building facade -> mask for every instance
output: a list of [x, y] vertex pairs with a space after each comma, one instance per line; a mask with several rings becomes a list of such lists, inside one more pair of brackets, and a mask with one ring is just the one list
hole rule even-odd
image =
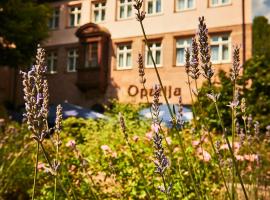
[[[112, 98], [116, 98], [121, 102], [129, 102], [133, 103], [146, 102], [146, 96], [151, 97], [152, 86], [158, 82], [148, 51], [145, 46], [140, 25], [136, 19], [132, 0], [78, 0], [76, 1], [57, 1], [49, 4], [53, 7], [53, 14], [49, 24], [51, 29], [50, 38], [42, 44], [47, 53], [48, 76], [52, 103], [59, 103], [66, 100], [71, 103], [88, 106], [98, 103], [103, 103]], [[251, 42], [252, 34], [251, 25], [252, 21], [251, 12], [251, 0], [145, 0], [143, 7], [147, 14], [144, 23], [146, 32], [149, 38], [151, 49], [166, 90], [166, 94], [170, 103], [177, 103], [179, 95], [182, 95], [184, 104], [190, 104], [191, 100], [188, 92], [187, 79], [184, 66], [185, 49], [191, 45], [191, 39], [196, 33], [199, 17], [204, 15], [209, 30], [212, 58], [212, 62], [216, 72], [220, 69], [229, 70], [232, 62], [232, 51], [233, 45], [241, 45], [241, 62], [251, 57]], [[141, 52], [144, 56], [146, 79], [146, 89], [145, 91], [139, 81], [137, 58]]]

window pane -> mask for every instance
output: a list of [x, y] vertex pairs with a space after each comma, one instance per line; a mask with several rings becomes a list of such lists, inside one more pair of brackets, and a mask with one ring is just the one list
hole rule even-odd
[[101, 20], [104, 21], [105, 19], [105, 10], [103, 8], [102, 13], [102, 15]]
[[96, 9], [96, 11], [94, 11], [94, 18], [95, 22], [98, 22], [99, 20], [99, 13]]
[[131, 66], [131, 53], [127, 53], [127, 57], [126, 64], [127, 67]]
[[70, 26], [74, 26], [74, 21], [75, 17], [74, 19], [75, 16], [72, 14], [70, 14]]
[[177, 63], [184, 63], [184, 55], [185, 57], [184, 52], [184, 48], [181, 48], [177, 49]]
[[193, 8], [194, 6], [194, 0], [188, 0], [188, 4], [187, 7], [189, 8]]
[[150, 1], [148, 3], [148, 13], [151, 14], [153, 13], [153, 3], [154, 2]]
[[157, 65], [161, 64], [161, 53], [158, 49], [158, 51], [156, 51], [156, 59], [155, 60]]
[[124, 15], [125, 11], [124, 6], [121, 6], [120, 9], [120, 18], [124, 18], [125, 16]]
[[124, 58], [123, 54], [119, 54], [119, 58], [118, 65], [119, 67], [123, 67], [124, 59]]
[[162, 12], [161, 11], [161, 0], [156, 0], [156, 13]]
[[75, 25], [79, 25], [80, 23], [81, 14], [79, 13], [77, 16], [77, 24]]
[[229, 37], [227, 36], [223, 36], [222, 39], [222, 41], [228, 41], [229, 39]]
[[218, 61], [219, 59], [219, 46], [217, 45], [212, 45], [211, 48], [211, 57], [212, 61]]
[[132, 5], [128, 5], [127, 9], [128, 9], [127, 13], [127, 17], [130, 17], [132, 14]]
[[222, 48], [222, 60], [228, 60], [229, 58], [229, 49], [228, 45], [223, 45]]
[[53, 64], [52, 71], [55, 72], [56, 72], [56, 69], [57, 59], [55, 59], [53, 60]]
[[150, 52], [148, 52], [147, 55], [147, 65], [152, 65], [153, 64], [151, 59]]
[[75, 60], [71, 57], [69, 58], [68, 69], [70, 71], [72, 71], [74, 67], [73, 60]]
[[217, 5], [218, 4], [218, 0], [211, 0], [212, 4], [213, 5]]
[[217, 42], [219, 38], [218, 36], [215, 36], [211, 38], [212, 42]]
[[57, 17], [59, 16], [55, 17], [55, 21], [54, 28], [57, 28], [59, 25], [59, 17]]
[[185, 0], [178, 0], [178, 9], [180, 10], [184, 10], [185, 8]]
[[177, 41], [177, 45], [181, 45], [179, 46], [184, 45], [184, 40], [182, 39], [178, 39]]
[[229, 3], [229, 0], [222, 0], [222, 2], [223, 4], [228, 3]]

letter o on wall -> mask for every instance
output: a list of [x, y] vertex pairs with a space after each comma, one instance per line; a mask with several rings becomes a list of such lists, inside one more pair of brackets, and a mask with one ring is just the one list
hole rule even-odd
[[139, 91], [138, 87], [134, 85], [130, 85], [128, 89], [128, 95], [133, 97], [137, 95]]

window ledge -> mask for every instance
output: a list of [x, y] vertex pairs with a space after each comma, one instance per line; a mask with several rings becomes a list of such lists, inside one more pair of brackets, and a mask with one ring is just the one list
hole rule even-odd
[[177, 10], [176, 8], [175, 13], [183, 13], [187, 12], [196, 11], [197, 10], [196, 6], [195, 8], [188, 8], [190, 9]]
[[209, 5], [209, 8], [214, 8], [223, 7], [230, 6], [233, 4], [231, 3], [226, 3], [228, 4], [214, 5]]
[[164, 15], [164, 12], [159, 12], [161, 13], [151, 13], [153, 14], [146, 13], [146, 18], [151, 17], [156, 17]]
[[117, 66], [116, 71], [123, 71], [128, 70], [132, 70], [132, 67], [124, 67], [120, 68], [122, 67], [118, 67]]

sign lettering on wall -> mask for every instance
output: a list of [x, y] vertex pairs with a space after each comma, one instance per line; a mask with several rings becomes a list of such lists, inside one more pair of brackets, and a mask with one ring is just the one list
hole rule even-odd
[[[135, 85], [130, 85], [128, 88], [128, 95], [132, 97], [136, 97], [138, 96], [142, 99], [147, 96], [153, 96], [154, 94], [154, 89], [148, 89], [140, 88]], [[166, 97], [170, 99], [171, 98], [175, 96], [176, 97], [180, 96], [181, 94], [181, 88], [174, 88], [171, 86], [164, 86], [164, 89]]]

